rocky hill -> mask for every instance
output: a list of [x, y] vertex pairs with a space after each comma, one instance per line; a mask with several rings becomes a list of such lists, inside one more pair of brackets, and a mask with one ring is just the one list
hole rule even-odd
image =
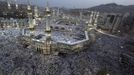
[[134, 14], [134, 5], [130, 5], [126, 6], [122, 5], [119, 5], [115, 3], [109, 3], [111, 4], [106, 4], [93, 7], [87, 9], [90, 10], [91, 10], [103, 12], [109, 12], [112, 13], [110, 12], [119, 13], [125, 13], [130, 12], [128, 13]]

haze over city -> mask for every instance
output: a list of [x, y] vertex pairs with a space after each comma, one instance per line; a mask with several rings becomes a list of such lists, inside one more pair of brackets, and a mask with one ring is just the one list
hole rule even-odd
[[[55, 7], [59, 7], [72, 8], [87, 8], [102, 4], [113, 3], [115, 3], [123, 5], [133, 5], [134, 3], [134, 1], [132, 0], [30, 0], [32, 4], [35, 4], [41, 6], [45, 6], [45, 3], [48, 1], [51, 5], [51, 6]], [[27, 0], [16, 0], [20, 2], [18, 3], [27, 3]]]

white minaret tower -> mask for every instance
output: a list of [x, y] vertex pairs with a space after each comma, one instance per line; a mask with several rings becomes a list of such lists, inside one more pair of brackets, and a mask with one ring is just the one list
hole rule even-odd
[[33, 34], [34, 32], [34, 27], [32, 15], [32, 11], [30, 3], [30, 1], [28, 0], [27, 10], [28, 12], [27, 11], [28, 19], [28, 26], [29, 24], [28, 29], [30, 30], [30, 34]]
[[47, 36], [51, 36], [50, 31], [51, 33], [50, 23], [51, 11], [47, 2], [46, 13], [46, 29], [45, 27], [46, 34]]
[[52, 46], [51, 34], [50, 21], [51, 15], [51, 11], [49, 7], [48, 6], [48, 2], [47, 4], [45, 12], [47, 13], [45, 13], [46, 19], [46, 24], [45, 31], [46, 37], [46, 41], [44, 46], [47, 47], [43, 50], [43, 54], [48, 54], [52, 53], [52, 48], [51, 50]]
[[92, 25], [93, 19], [93, 13], [95, 12], [91, 11], [91, 13], [89, 23], [90, 24]]
[[27, 10], [28, 10], [27, 14], [28, 16], [28, 20], [29, 28], [33, 28], [33, 26], [31, 22], [31, 17], [32, 19], [31, 15], [32, 17], [32, 12], [30, 4], [30, 1], [28, 0]]
[[7, 0], [7, 3], [8, 9], [11, 9], [11, 4], [9, 0]]
[[[34, 7], [34, 17], [37, 18], [39, 17], [38, 8], [36, 4]], [[37, 0], [34, 1], [37, 2]]]
[[18, 8], [17, 0], [13, 0], [15, 1], [15, 6], [17, 10]]
[[38, 7], [36, 6], [34, 6], [34, 16], [35, 18], [39, 17], [38, 12]]
[[31, 8], [30, 1], [28, 0], [27, 10], [31, 10]]
[[82, 20], [83, 14], [80, 10], [80, 20]]
[[92, 11], [90, 11], [90, 18], [88, 22], [88, 30], [94, 29], [93, 28], [93, 16], [94, 12]]
[[97, 12], [96, 13], [96, 17], [94, 23], [95, 29], [97, 26], [99, 15], [101, 13]]
[[34, 14], [33, 25], [37, 25], [36, 22], [37, 18], [39, 17], [38, 12], [38, 7], [36, 6], [34, 6]]
[[57, 15], [55, 16], [59, 17], [60, 11], [59, 7], [57, 10]]

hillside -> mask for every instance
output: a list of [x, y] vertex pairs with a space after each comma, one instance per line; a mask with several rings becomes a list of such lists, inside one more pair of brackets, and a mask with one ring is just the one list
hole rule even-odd
[[103, 12], [108, 12], [112, 13], [110, 12], [119, 13], [125, 13], [130, 12], [128, 13], [134, 14], [134, 5], [130, 5], [126, 6], [122, 5], [119, 5], [115, 3], [111, 3], [109, 4], [101, 5], [89, 8], [87, 9], [89, 10], [93, 10]]

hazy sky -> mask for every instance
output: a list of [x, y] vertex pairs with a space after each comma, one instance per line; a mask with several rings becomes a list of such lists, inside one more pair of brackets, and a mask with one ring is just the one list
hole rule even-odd
[[[30, 0], [32, 3], [37, 4], [41, 6], [44, 6], [46, 3], [48, 1], [51, 6], [65, 7], [70, 8], [74, 8], [72, 7], [79, 8], [86, 8], [91, 7], [97, 5], [109, 3], [116, 3], [126, 5], [134, 5], [134, 0], [34, 0]], [[24, 3], [26, 3], [27, 0], [18, 0], [21, 1]]]

